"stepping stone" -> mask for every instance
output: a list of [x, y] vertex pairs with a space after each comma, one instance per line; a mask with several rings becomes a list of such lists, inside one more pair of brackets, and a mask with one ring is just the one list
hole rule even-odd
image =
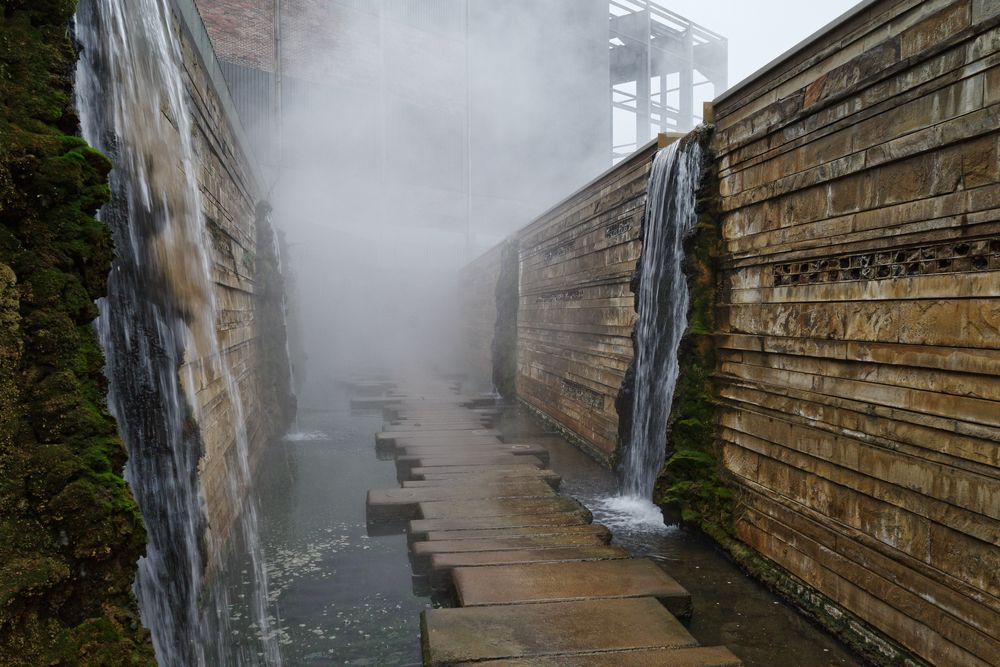
[[470, 568], [497, 565], [537, 563], [566, 563], [576, 561], [586, 561], [629, 558], [629, 554], [624, 548], [614, 545], [595, 544], [586, 546], [538, 548], [501, 551], [468, 552], [436, 554], [430, 556], [429, 572], [432, 584], [439, 588], [447, 588], [452, 580], [451, 573], [456, 568], [466, 567]]
[[559, 527], [576, 526], [590, 524], [590, 519], [576, 511], [547, 514], [528, 514], [458, 519], [421, 519], [409, 521], [408, 529], [411, 539], [420, 539], [430, 532], [482, 529], [538, 527]]
[[537, 469], [545, 469], [542, 461], [536, 457], [527, 455], [505, 454], [482, 454], [482, 455], [468, 454], [449, 456], [420, 456], [412, 457], [404, 456], [396, 458], [397, 480], [401, 482], [412, 478], [412, 472], [413, 468], [434, 467], [476, 466], [485, 467], [500, 465], [512, 465], [523, 464], [533, 466]]
[[391, 426], [382, 432], [397, 433], [446, 434], [451, 431], [467, 431], [471, 433], [478, 431], [484, 430], [478, 420], [470, 420], [463, 422], [458, 422], [446, 424], [422, 424], [418, 423], [399, 426]]
[[532, 535], [513, 536], [498, 538], [421, 541], [411, 543], [411, 552], [414, 561], [420, 569], [425, 569], [429, 565], [431, 556], [446, 553], [476, 553], [492, 551], [502, 551], [544, 549], [556, 547], [570, 547], [604, 545], [605, 543], [599, 536], [592, 533]]
[[448, 457], [454, 455], [465, 455], [469, 454], [482, 455], [514, 454], [519, 456], [530, 455], [534, 456], [545, 463], [549, 462], [549, 453], [547, 449], [538, 445], [530, 444], [461, 445], [420, 445], [406, 444], [401, 446], [397, 445], [395, 451], [398, 456], [413, 457]]
[[[569, 563], [493, 566], [455, 569], [452, 574], [459, 605], [464, 607], [473, 606], [551, 602], [604, 598], [654, 597], [678, 618], [691, 614], [691, 599], [689, 593], [652, 561], [644, 559], [630, 559]], [[420, 548], [425, 549], [434, 542], [422, 542], [413, 545], [414, 554]], [[446, 541], [439, 544], [450, 546], [463, 542]]]
[[590, 511], [574, 499], [563, 496], [555, 496], [547, 498], [505, 498], [470, 500], [461, 502], [443, 501], [419, 502], [420, 519], [468, 519], [537, 513], [538, 514], [551, 514], [565, 512], [578, 514], [589, 522], [593, 519]]
[[505, 454], [485, 454], [477, 455], [473, 453], [443, 457], [439, 456], [400, 457], [396, 459], [397, 479], [401, 481], [411, 477], [411, 470], [418, 467], [463, 466], [476, 465], [480, 466], [526, 464], [534, 465], [538, 468], [544, 467], [543, 462], [536, 457], [527, 455]]
[[621, 599], [426, 610], [421, 615], [421, 629], [424, 664], [432, 667], [495, 659], [582, 654], [606, 651], [697, 647], [697, 642], [679, 622], [652, 598]]
[[492, 437], [499, 438], [503, 434], [498, 430], [485, 428], [481, 426], [465, 427], [458, 429], [444, 429], [424, 430], [418, 429], [398, 430], [386, 430], [376, 433], [376, 442], [385, 441], [386, 445], [390, 441], [398, 441], [402, 439], [411, 438], [424, 440], [431, 439], [441, 439], [458, 440], [469, 439], [474, 440], [478, 438]]
[[467, 478], [471, 475], [508, 474], [526, 474], [530, 475], [543, 474], [558, 475], [547, 469], [541, 469], [534, 465], [528, 465], [521, 462], [508, 465], [478, 466], [424, 466], [411, 468], [412, 476], [424, 479], [430, 479]]
[[414, 435], [378, 434], [375, 441], [376, 449], [390, 451], [398, 447], [406, 445], [461, 445], [465, 446], [484, 445], [497, 445], [502, 444], [502, 440], [496, 435], [466, 435], [462, 432], [453, 432], [452, 436], [428, 435]]
[[454, 486], [423, 488], [414, 488], [374, 489], [368, 491], [366, 505], [368, 521], [406, 520], [418, 517], [418, 504], [422, 502], [435, 501], [464, 502], [468, 500], [503, 498], [525, 498], [556, 497], [553, 488], [543, 481], [527, 479], [515, 483], [472, 486]]
[[471, 667], [481, 665], [487, 667], [743, 667], [743, 662], [724, 646], [670, 649], [643, 649], [631, 651], [617, 651], [532, 658], [509, 659], [454, 663], [462, 667]]
[[545, 526], [459, 530], [431, 531], [424, 534], [423, 540], [430, 541], [476, 540], [491, 539], [504, 539], [514, 537], [523, 537], [561, 535], [591, 535], [597, 537], [603, 544], [611, 543], [611, 532], [606, 526], [599, 524], [585, 524], [577, 526]]
[[387, 397], [355, 397], [350, 399], [350, 407], [355, 410], [376, 409], [380, 409], [386, 406], [401, 402], [398, 397]]
[[[407, 480], [402, 483], [403, 488], [413, 488], [447, 486], [461, 486], [482, 484], [514, 482], [520, 480], [535, 479], [544, 481], [554, 489], [558, 489], [561, 480], [560, 476], [550, 470], [530, 467], [536, 473], [526, 472], [468, 473], [459, 475], [439, 474], [425, 475], [423, 479]], [[415, 476], [411, 468], [411, 477]]]

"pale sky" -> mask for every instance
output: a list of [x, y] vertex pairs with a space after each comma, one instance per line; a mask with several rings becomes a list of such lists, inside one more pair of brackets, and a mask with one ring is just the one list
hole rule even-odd
[[712, 0], [660, 0], [667, 8], [729, 39], [729, 85], [737, 83], [858, 3], [852, 0]]

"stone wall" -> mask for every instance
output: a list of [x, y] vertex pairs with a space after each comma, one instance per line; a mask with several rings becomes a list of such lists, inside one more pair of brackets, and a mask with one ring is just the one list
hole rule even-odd
[[598, 457], [609, 463], [616, 455], [618, 423], [615, 400], [632, 356], [631, 332], [634, 320], [633, 298], [629, 285], [639, 253], [639, 239], [649, 170], [655, 146], [649, 145], [537, 219], [515, 236], [520, 247], [520, 303], [518, 313], [518, 351], [517, 394], [527, 405], [559, 424]]
[[840, 607], [894, 640], [903, 648], [867, 646], [897, 663], [905, 652], [938, 665], [1000, 665], [1000, 450], [1000, 174], [1000, 3], [993, 0], [887, 0], [866, 4], [808, 44], [715, 102], [725, 261], [719, 336], [719, 426], [725, 466], [743, 488], [735, 527], [738, 538]]
[[[282, 334], [276, 337], [273, 330], [283, 310], [280, 283], [275, 295], [275, 282], [281, 279], [274, 267], [272, 232], [265, 210], [257, 207], [266, 196], [264, 183], [224, 81], [223, 75], [199, 16], [191, 0], [174, 0], [194, 123], [194, 145], [200, 168], [198, 177], [208, 231], [217, 313], [216, 329], [221, 349], [233, 373], [242, 405], [251, 458], [256, 460], [269, 438], [287, 426], [293, 408], [288, 388], [287, 357]], [[206, 452], [199, 469], [214, 546], [219, 546], [236, 512], [226, 492], [226, 480], [234, 463], [237, 414], [222, 376], [197, 373], [197, 414]], [[190, 366], [198, 367], [200, 360], [187, 358], [180, 372], [183, 378]]]
[[469, 385], [479, 392], [492, 390], [493, 358], [492, 350], [497, 314], [496, 289], [500, 275], [503, 244], [494, 247], [464, 267], [459, 274], [461, 318], [463, 332], [464, 369], [467, 373]]
[[[737, 488], [732, 535], [715, 533], [747, 566], [877, 661], [884, 664], [1000, 665], [1000, 447], [1000, 3], [995, 0], [883, 0], [866, 3], [715, 102], [721, 238], [716, 344], [717, 447], [724, 465], [719, 475]], [[620, 166], [519, 233], [521, 278], [518, 338], [519, 398], [610, 459], [616, 451], [613, 399], [631, 355], [632, 296], [627, 283], [638, 254], [637, 239], [651, 152]]]

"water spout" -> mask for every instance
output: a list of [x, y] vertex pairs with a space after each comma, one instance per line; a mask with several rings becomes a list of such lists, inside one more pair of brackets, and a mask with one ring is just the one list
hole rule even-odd
[[637, 299], [637, 321], [635, 327], [635, 378], [629, 443], [624, 447], [620, 468], [621, 495], [649, 503], [667, 449], [667, 424], [679, 371], [678, 348], [686, 329], [689, 299], [686, 279], [683, 270], [684, 240], [697, 223], [696, 198], [701, 168], [702, 152], [699, 143], [678, 141], [661, 150], [655, 158], [650, 177], [643, 233]]

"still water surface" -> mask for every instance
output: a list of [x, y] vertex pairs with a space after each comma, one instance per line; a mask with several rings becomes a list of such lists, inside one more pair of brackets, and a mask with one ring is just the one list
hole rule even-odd
[[[382, 428], [381, 412], [351, 412], [348, 395], [331, 379], [308, 390], [300, 400], [300, 417], [294, 433], [271, 444], [260, 465], [258, 486], [262, 535], [285, 665], [420, 665], [419, 614], [434, 602], [414, 592], [404, 535], [368, 536], [365, 524], [365, 496], [368, 489], [397, 486], [394, 463], [376, 458], [373, 435]], [[863, 664], [835, 641], [736, 568], [708, 539], [686, 530], [654, 521], [636, 521], [634, 511], [625, 511], [613, 500], [617, 484], [612, 474], [560, 438], [544, 432], [536, 423], [520, 415], [509, 415], [501, 425], [511, 441], [541, 440], [550, 448], [551, 467], [563, 476], [562, 493], [576, 497], [594, 512], [595, 520], [611, 526], [615, 540], [637, 555], [652, 557], [693, 594], [693, 612], [688, 628], [703, 645], [728, 645], [750, 667], [850, 666]], [[236, 604], [232, 613], [238, 620], [244, 614]]]

